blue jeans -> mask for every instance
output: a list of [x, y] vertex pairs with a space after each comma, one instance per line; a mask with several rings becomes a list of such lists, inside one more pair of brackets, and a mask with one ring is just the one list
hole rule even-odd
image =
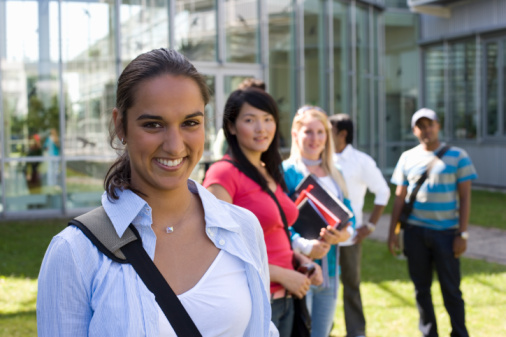
[[409, 273], [415, 287], [416, 301], [420, 316], [419, 328], [424, 337], [434, 337], [438, 336], [436, 319], [431, 294], [431, 287], [434, 269], [436, 270], [440, 284], [445, 307], [450, 317], [452, 329], [451, 337], [469, 337], [465, 324], [465, 312], [464, 303], [460, 289], [461, 276], [460, 271], [460, 260], [454, 257], [453, 248], [453, 242], [455, 238], [455, 230], [434, 230], [418, 226], [408, 225], [404, 231], [404, 252], [407, 258]]
[[271, 319], [273, 323], [277, 328], [281, 337], [290, 337], [292, 330], [294, 316], [294, 312], [293, 297], [286, 297], [273, 300], [271, 302], [272, 317]]
[[308, 308], [312, 321], [312, 326], [311, 337], [328, 337], [331, 330], [337, 302], [337, 297], [338, 279], [335, 277], [330, 277], [329, 282], [330, 286], [328, 289], [321, 286], [311, 286], [311, 287], [306, 296], [306, 300]]

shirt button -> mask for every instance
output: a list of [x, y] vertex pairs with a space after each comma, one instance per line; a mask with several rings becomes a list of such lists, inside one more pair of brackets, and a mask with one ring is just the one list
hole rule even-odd
[[225, 240], [221, 239], [219, 242], [220, 245], [224, 245], [225, 244]]
[[214, 237], [215, 234], [214, 233], [211, 229], [207, 229], [207, 232], [209, 236]]

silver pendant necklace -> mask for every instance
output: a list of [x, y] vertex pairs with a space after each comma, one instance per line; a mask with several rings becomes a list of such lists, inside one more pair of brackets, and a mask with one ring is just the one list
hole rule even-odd
[[166, 234], [170, 234], [174, 232], [174, 225], [183, 222], [187, 217], [189, 212], [188, 212], [193, 202], [193, 193], [191, 193], [190, 200], [189, 204], [188, 205], [182, 218], [172, 226], [166, 226], [164, 229], [164, 230]]

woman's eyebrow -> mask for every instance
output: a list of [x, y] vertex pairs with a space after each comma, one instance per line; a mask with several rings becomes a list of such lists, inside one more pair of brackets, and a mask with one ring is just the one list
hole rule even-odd
[[202, 116], [203, 118], [204, 114], [204, 113], [199, 111], [194, 113], [193, 113], [186, 116], [185, 119], [196, 117], [200, 117]]
[[139, 120], [143, 120], [147, 119], [152, 120], [163, 120], [163, 118], [162, 117], [157, 115], [143, 114], [136, 119]]
[[[156, 120], [163, 121], [163, 119], [161, 116], [157, 115], [146, 114], [142, 114], [137, 118], [138, 122], [140, 120], [144, 120], [148, 119], [151, 120]], [[185, 116], [185, 119], [196, 117], [204, 116], [204, 113], [199, 111], [194, 113], [193, 113]]]

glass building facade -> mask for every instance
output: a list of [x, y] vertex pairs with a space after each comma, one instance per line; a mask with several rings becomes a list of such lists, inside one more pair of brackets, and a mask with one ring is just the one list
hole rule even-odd
[[420, 36], [419, 41], [422, 70], [420, 102], [436, 111], [442, 123], [442, 138], [450, 143], [463, 148], [468, 152], [477, 170], [479, 176], [475, 184], [495, 188], [506, 189], [506, 176], [501, 172], [506, 162], [506, 14], [506, 1], [481, 0], [457, 1], [455, 5], [442, 8], [448, 14], [444, 17], [424, 14], [420, 15]]
[[[0, 181], [0, 218], [35, 216], [68, 216], [80, 213], [100, 204], [104, 177], [116, 154], [109, 145], [108, 129], [115, 98], [116, 80], [127, 63], [139, 54], [159, 47], [171, 47], [186, 55], [205, 76], [212, 91], [212, 100], [206, 108], [207, 128], [206, 150], [210, 150], [221, 124], [222, 110], [227, 97], [245, 77], [263, 78], [281, 110], [282, 151], [286, 154], [289, 148], [291, 120], [298, 107], [304, 104], [320, 105], [330, 114], [346, 113], [351, 115], [356, 125], [355, 146], [373, 156], [385, 172], [391, 171], [401, 151], [413, 144], [408, 120], [418, 105], [418, 73], [417, 18], [408, 12], [405, 1], [365, 0], [128, 0], [81, 1], [75, 0], [0, 0]], [[463, 123], [471, 123], [465, 101], [458, 108]], [[434, 82], [438, 72], [437, 47], [433, 52]], [[473, 53], [465, 44], [455, 49], [455, 53]], [[501, 133], [506, 128], [502, 116], [495, 125]], [[458, 61], [454, 67], [466, 67], [465, 61]], [[494, 55], [491, 43], [490, 58]], [[455, 82], [462, 82], [456, 74]], [[490, 113], [491, 124], [495, 115]]]

